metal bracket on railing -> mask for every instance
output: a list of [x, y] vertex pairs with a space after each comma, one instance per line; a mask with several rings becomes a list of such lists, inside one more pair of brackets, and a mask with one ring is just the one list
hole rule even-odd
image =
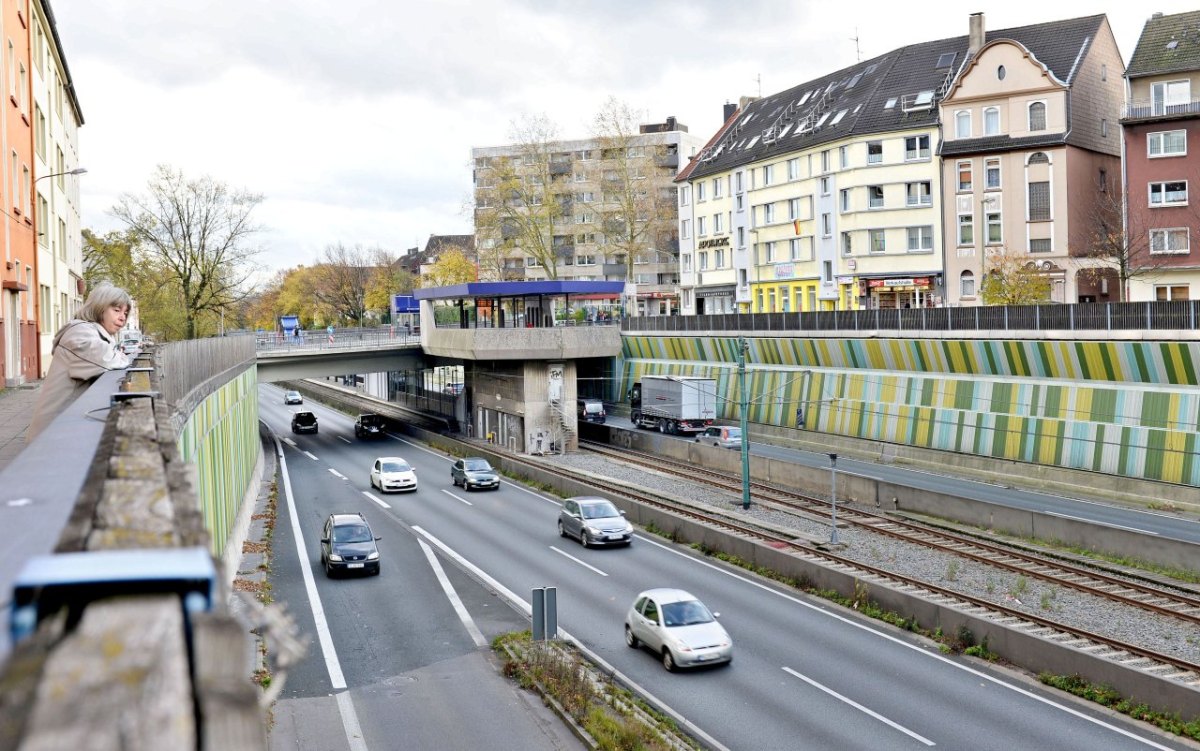
[[110, 398], [110, 407], [113, 407], [122, 402], [140, 398], [150, 398], [152, 402], [160, 396], [160, 392], [156, 391], [132, 391], [128, 392], [114, 392]]
[[9, 626], [13, 644], [35, 633], [41, 620], [65, 608], [70, 609], [73, 621], [90, 602], [117, 596], [144, 594], [175, 594], [179, 596], [186, 614], [212, 611], [217, 591], [216, 571], [210, 554], [205, 548], [138, 549], [64, 553], [30, 558], [14, 582]]

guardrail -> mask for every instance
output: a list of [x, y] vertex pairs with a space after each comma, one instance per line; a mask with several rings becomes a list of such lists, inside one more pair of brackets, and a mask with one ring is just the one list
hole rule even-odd
[[247, 628], [228, 615], [224, 586], [209, 550], [209, 540], [192, 483], [193, 469], [180, 458], [166, 392], [177, 393], [175, 404], [197, 402], [190, 393], [237, 369], [238, 359], [254, 352], [246, 345], [217, 343], [206, 358], [200, 345], [164, 355], [168, 377], [160, 380], [153, 353], [141, 355], [129, 370], [104, 373], [0, 473], [5, 502], [0, 505], [0, 524], [11, 533], [0, 558], [0, 582], [6, 603], [0, 656], [6, 657], [0, 681], [0, 749], [117, 748], [265, 748], [266, 726], [250, 676], [253, 652]]
[[641, 316], [622, 320], [622, 332], [835, 332], [858, 331], [932, 332], [1047, 331], [1106, 332], [1125, 330], [1150, 331], [1195, 331], [1200, 319], [1200, 301], [1185, 301], [1069, 304], [891, 309], [789, 313], [761, 313], [682, 316]]

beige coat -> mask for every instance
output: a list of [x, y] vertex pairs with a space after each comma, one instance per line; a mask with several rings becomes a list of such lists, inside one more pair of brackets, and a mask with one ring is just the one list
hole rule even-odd
[[51, 365], [42, 383], [31, 421], [26, 432], [26, 441], [30, 442], [92, 383], [102, 372], [128, 367], [130, 358], [117, 349], [117, 342], [100, 324], [81, 320], [73, 319], [59, 331], [54, 340]]

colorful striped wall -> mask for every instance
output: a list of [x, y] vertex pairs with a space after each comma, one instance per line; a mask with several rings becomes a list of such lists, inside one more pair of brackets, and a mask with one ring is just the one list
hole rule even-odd
[[[1200, 391], [1195, 390], [1200, 348], [1196, 343], [1129, 342], [878, 340], [747, 338], [748, 420], [759, 423], [794, 426], [797, 407], [804, 408], [806, 429], [862, 438], [1183, 484], [1200, 484]], [[737, 379], [737, 338], [625, 336], [620, 393], [643, 374], [699, 375], [717, 378], [720, 416], [735, 420], [741, 396]]]
[[217, 558], [221, 556], [252, 478], [259, 451], [257, 371], [251, 367], [206, 398], [189, 417], [180, 434], [178, 445], [182, 459], [196, 466], [196, 489], [206, 526], [211, 536], [211, 551]]

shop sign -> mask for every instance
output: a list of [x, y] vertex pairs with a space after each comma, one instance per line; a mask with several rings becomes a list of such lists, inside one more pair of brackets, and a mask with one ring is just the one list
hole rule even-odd
[[726, 247], [730, 245], [730, 238], [726, 236], [724, 237], [713, 238], [700, 241], [698, 248], [703, 249], [718, 247]]

